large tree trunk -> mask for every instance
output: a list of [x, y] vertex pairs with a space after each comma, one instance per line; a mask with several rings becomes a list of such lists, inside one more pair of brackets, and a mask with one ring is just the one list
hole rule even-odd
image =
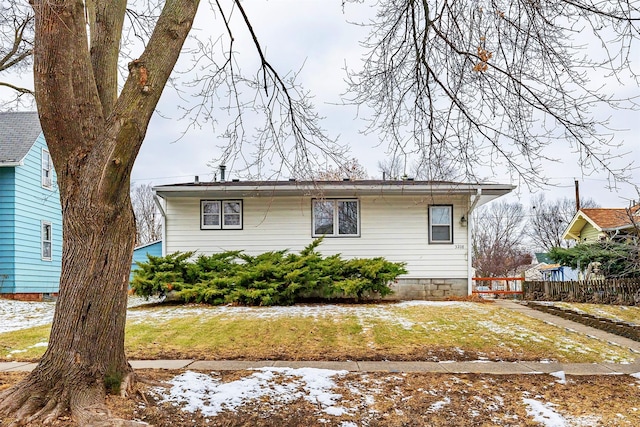
[[[78, 424], [90, 426], [139, 424], [110, 418], [104, 404], [105, 392], [125, 391], [131, 383], [132, 371], [123, 352], [128, 278], [135, 237], [135, 226], [129, 191], [130, 174], [150, 119], [192, 24], [199, 0], [167, 0], [151, 37], [141, 57], [129, 64], [129, 76], [121, 93], [117, 96], [116, 63], [127, 0], [89, 0], [85, 3], [79, 0], [33, 0], [36, 22], [34, 61], [36, 98], [42, 127], [57, 174], [63, 213], [63, 232], [64, 236], [60, 288], [48, 349], [36, 369], [23, 381], [0, 395], [0, 414], [12, 415], [18, 425], [31, 422], [45, 424], [70, 411]], [[91, 46], [88, 50], [86, 17], [91, 21]]]
[[76, 193], [62, 192], [62, 200], [65, 207], [63, 261], [61, 282], [49, 347], [35, 371], [21, 384], [4, 397], [9, 409], [16, 412], [19, 419], [24, 415], [42, 417], [43, 423], [54, 419], [70, 409], [80, 425], [99, 425], [110, 418], [101, 406], [106, 391], [119, 391], [121, 384], [126, 388], [132, 370], [125, 359], [124, 336], [128, 276], [135, 232], [133, 217], [126, 186], [117, 191], [122, 195], [115, 201], [96, 197], [100, 192], [89, 182]]

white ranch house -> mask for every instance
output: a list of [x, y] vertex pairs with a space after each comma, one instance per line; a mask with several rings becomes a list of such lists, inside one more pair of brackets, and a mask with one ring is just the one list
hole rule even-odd
[[164, 255], [178, 251], [194, 251], [209, 254], [230, 250], [242, 250], [251, 255], [282, 249], [299, 251], [320, 236], [326, 236], [318, 251], [325, 255], [339, 253], [346, 258], [382, 256], [393, 262], [405, 262], [408, 273], [393, 285], [396, 299], [436, 299], [456, 295], [470, 295], [472, 282], [470, 218], [474, 209], [513, 190], [513, 185], [418, 181], [297, 181], [233, 181], [229, 182], [197, 182], [154, 187], [155, 197], [164, 219], [162, 251]]

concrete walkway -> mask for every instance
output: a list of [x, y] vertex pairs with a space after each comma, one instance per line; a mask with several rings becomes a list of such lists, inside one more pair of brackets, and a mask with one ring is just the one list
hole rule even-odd
[[[188, 369], [210, 371], [241, 370], [269, 367], [280, 367], [301, 368], [305, 367], [360, 372], [423, 372], [458, 374], [467, 373], [490, 374], [537, 374], [562, 372], [566, 375], [632, 375], [640, 380], [640, 357], [634, 363], [628, 364], [602, 363], [550, 363], [521, 361], [517, 362], [493, 362], [483, 361], [461, 362], [412, 362], [376, 361], [240, 361], [224, 360], [220, 361], [172, 360], [135, 360], [130, 362], [134, 369], [158, 369], [177, 370]], [[629, 349], [640, 356], [640, 343], [632, 340], [529, 308], [511, 300], [496, 300], [496, 304], [504, 308], [516, 311], [531, 317]], [[0, 362], [0, 372], [17, 372], [32, 371], [37, 363], [18, 362]]]
[[[242, 370], [270, 367], [311, 368], [338, 370], [345, 370], [355, 372], [377, 372], [438, 373], [461, 374], [465, 373], [513, 375], [553, 373], [562, 371], [567, 375], [632, 375], [640, 379], [640, 362], [629, 364], [599, 363], [568, 363], [518, 362], [494, 362], [482, 361], [460, 362], [405, 362], [383, 361], [347, 361], [343, 362], [333, 361], [233, 361], [229, 360], [215, 361], [173, 360], [135, 360], [130, 362], [134, 369], [156, 369], [179, 370], [187, 369], [209, 371]], [[37, 363], [16, 362], [0, 362], [0, 372], [27, 372], [33, 370]]]

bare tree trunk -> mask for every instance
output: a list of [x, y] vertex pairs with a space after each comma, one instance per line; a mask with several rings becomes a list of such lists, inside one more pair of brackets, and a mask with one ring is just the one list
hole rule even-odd
[[[5, 397], [11, 408], [39, 418], [39, 410], [44, 415], [43, 422], [51, 421], [69, 409], [81, 425], [109, 425], [108, 416], [102, 407], [106, 391], [119, 391], [121, 384], [126, 388], [132, 370], [125, 357], [124, 346], [128, 268], [132, 253], [135, 232], [132, 212], [126, 186], [120, 203], [89, 197], [95, 186], [88, 185], [76, 194], [63, 193], [63, 202], [65, 206], [63, 263], [59, 294], [49, 347], [35, 371], [24, 382]], [[85, 218], [92, 218], [91, 224]], [[85, 248], [93, 248], [88, 253]]]
[[[129, 76], [119, 96], [117, 92], [116, 65], [127, 0], [93, 0], [86, 3], [75, 0], [32, 0], [36, 19], [35, 30], [34, 70], [36, 98], [42, 127], [57, 174], [63, 213], [63, 232], [64, 236], [60, 288], [48, 349], [35, 370], [22, 382], [0, 394], [0, 413], [13, 417], [18, 425], [26, 423], [47, 424], [69, 411], [79, 424], [85, 426], [124, 426], [141, 424], [112, 418], [104, 405], [105, 392], [126, 392], [132, 382], [132, 371], [124, 353], [124, 337], [128, 278], [135, 237], [135, 225], [129, 190], [130, 173], [146, 132], [149, 121], [190, 29], [198, 6], [198, 0], [167, 0], [142, 56], [129, 64]], [[89, 47], [86, 16], [91, 24], [91, 43], [101, 45]]]

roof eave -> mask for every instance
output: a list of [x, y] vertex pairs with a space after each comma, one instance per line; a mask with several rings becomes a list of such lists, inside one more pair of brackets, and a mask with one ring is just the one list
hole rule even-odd
[[23, 166], [24, 164], [24, 159], [22, 159], [18, 161], [0, 161], [0, 167], [12, 167]]
[[451, 194], [475, 194], [480, 188], [483, 195], [498, 197], [509, 193], [516, 187], [512, 185], [494, 184], [430, 184], [410, 183], [406, 185], [398, 184], [368, 184], [356, 183], [350, 184], [342, 184], [303, 183], [295, 182], [289, 185], [278, 185], [266, 183], [257, 185], [253, 184], [242, 185], [237, 183], [231, 186], [227, 186], [218, 184], [209, 186], [201, 184], [191, 186], [177, 185], [157, 186], [152, 189], [161, 197], [181, 197], [215, 195], [240, 195], [247, 197], [265, 194], [270, 196], [305, 195], [321, 194], [326, 195], [350, 193], [354, 194], [415, 195], [436, 194], [440, 195]]

